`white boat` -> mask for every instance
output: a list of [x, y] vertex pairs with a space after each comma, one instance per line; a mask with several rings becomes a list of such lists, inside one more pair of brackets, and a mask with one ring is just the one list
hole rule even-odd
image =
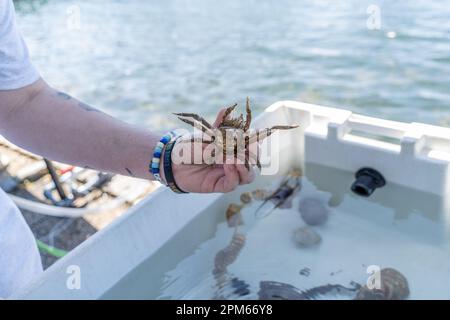
[[[401, 123], [358, 115], [349, 111], [290, 101], [281, 101], [270, 106], [253, 123], [253, 127], [262, 128], [277, 124], [301, 124], [300, 128], [280, 133], [279, 146], [280, 175], [286, 174], [291, 167], [301, 168], [306, 177], [300, 195], [319, 194], [326, 198], [333, 212], [327, 224], [317, 229], [323, 240], [315, 250], [303, 250], [289, 244], [292, 223], [301, 223], [299, 216], [277, 212], [262, 220], [255, 220], [249, 212], [243, 214], [248, 224], [246, 247], [232, 267], [232, 273], [249, 284], [249, 298], [257, 298], [258, 284], [260, 280], [274, 280], [292, 284], [303, 289], [331, 283], [347, 285], [351, 279], [364, 286], [369, 266], [394, 267], [408, 279], [411, 299], [428, 298], [449, 299], [450, 257], [448, 249], [448, 224], [450, 184], [449, 170], [450, 158], [450, 129], [417, 123]], [[237, 201], [242, 192], [272, 185], [274, 177], [261, 176], [254, 184], [242, 187], [230, 194], [198, 194], [178, 195], [165, 188], [160, 188], [104, 229], [93, 236], [52, 266], [36, 281], [12, 297], [20, 299], [101, 299], [212, 298], [209, 282], [215, 253], [228, 242], [222, 240], [233, 231], [226, 228], [225, 213], [228, 203]], [[368, 198], [362, 198], [349, 192], [355, 173], [362, 167], [375, 168], [385, 177], [387, 184]], [[310, 276], [302, 276], [301, 268], [309, 269]], [[205, 285], [194, 290], [188, 289], [190, 282], [194, 286]], [[427, 277], [423, 277], [424, 271], [433, 270]]]

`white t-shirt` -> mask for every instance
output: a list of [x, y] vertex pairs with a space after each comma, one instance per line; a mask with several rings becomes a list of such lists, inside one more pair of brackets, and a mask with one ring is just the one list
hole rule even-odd
[[12, 0], [0, 0], [0, 90], [18, 89], [37, 81], [39, 78], [39, 74], [30, 62], [27, 48], [16, 25], [14, 8]]
[[[4, 299], [42, 273], [42, 265], [34, 237], [18, 209], [4, 192], [0, 189], [0, 296]], [[18, 89], [33, 83], [39, 79], [39, 75], [29, 60], [27, 48], [17, 28], [15, 20], [14, 7], [11, 0], [0, 0], [0, 90]]]

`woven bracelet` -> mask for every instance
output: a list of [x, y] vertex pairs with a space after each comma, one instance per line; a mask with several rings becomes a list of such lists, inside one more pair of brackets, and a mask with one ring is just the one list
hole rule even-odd
[[171, 158], [173, 147], [175, 146], [176, 140], [177, 139], [174, 140], [169, 142], [166, 146], [166, 148], [164, 154], [163, 164], [165, 177], [167, 184], [173, 192], [178, 193], [189, 193], [180, 189], [176, 183], [174, 177], [172, 169], [172, 162]]

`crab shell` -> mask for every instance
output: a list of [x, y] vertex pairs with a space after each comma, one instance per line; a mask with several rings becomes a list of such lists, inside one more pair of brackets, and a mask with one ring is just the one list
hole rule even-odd
[[247, 204], [251, 202], [252, 200], [252, 196], [250, 192], [245, 192], [241, 194], [240, 199], [243, 204]]
[[243, 130], [239, 128], [227, 127], [220, 127], [216, 129], [216, 133], [214, 136], [214, 142], [216, 146], [223, 150], [224, 154], [234, 155], [235, 150], [244, 150], [246, 141], [246, 137], [249, 137], [250, 133]]
[[361, 288], [357, 295], [355, 299], [360, 300], [403, 300], [407, 298], [410, 293], [408, 283], [406, 278], [398, 271], [392, 268], [385, 268], [380, 271], [380, 276], [381, 284], [380, 289], [369, 289], [366, 285]]
[[321, 242], [321, 236], [315, 231], [311, 228], [307, 226], [303, 226], [295, 230], [293, 234], [293, 237], [297, 245], [304, 248], [311, 247]]

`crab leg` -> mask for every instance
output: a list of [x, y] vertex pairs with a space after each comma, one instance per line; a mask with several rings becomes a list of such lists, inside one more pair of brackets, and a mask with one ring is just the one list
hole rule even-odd
[[250, 106], [249, 97], [247, 97], [246, 104], [246, 120], [244, 128], [244, 132], [247, 132], [249, 129], [251, 124], [252, 118], [252, 116]]
[[[224, 114], [221, 124], [222, 124], [225, 119], [227, 119], [234, 109], [236, 108], [237, 104], [238, 103], [236, 103], [231, 106], [227, 108]], [[220, 128], [220, 125], [219, 126]]]
[[291, 129], [296, 128], [299, 126], [297, 125], [293, 126], [273, 126], [273, 127], [260, 130], [258, 130], [254, 133], [250, 135], [249, 143], [261, 142], [268, 137], [274, 132], [277, 130], [287, 130]]
[[205, 137], [207, 138], [202, 137], [187, 139], [180, 139], [179, 143], [193, 143], [198, 142], [202, 143], [211, 142], [215, 139], [213, 139], [209, 136]]
[[192, 113], [174, 113], [174, 115], [178, 116], [179, 119], [182, 120], [180, 117], [187, 118], [192, 118], [197, 121], [198, 121], [205, 127], [209, 129], [213, 129], [212, 125], [207, 122], [204, 118], [196, 114]]
[[257, 131], [253, 133], [248, 136], [249, 137], [248, 142], [249, 145], [256, 142], [261, 142], [269, 135], [263, 136], [262, 133], [263, 132], [267, 130], [257, 130]]
[[239, 128], [242, 127], [244, 121], [243, 116], [242, 114], [241, 114], [238, 119], [239, 119], [238, 125], [237, 125]]
[[179, 117], [178, 116], [179, 120], [180, 120], [192, 126], [193, 127], [198, 129], [202, 131], [203, 132], [208, 133], [210, 136], [211, 134], [211, 129], [207, 128], [208, 127], [203, 126], [201, 122], [195, 120], [191, 120]]
[[205, 120], [199, 116], [194, 114], [184, 113], [175, 113], [176, 116], [177, 114], [178, 119], [200, 130], [205, 133], [206, 133], [210, 136], [214, 135], [213, 131], [213, 127]]

